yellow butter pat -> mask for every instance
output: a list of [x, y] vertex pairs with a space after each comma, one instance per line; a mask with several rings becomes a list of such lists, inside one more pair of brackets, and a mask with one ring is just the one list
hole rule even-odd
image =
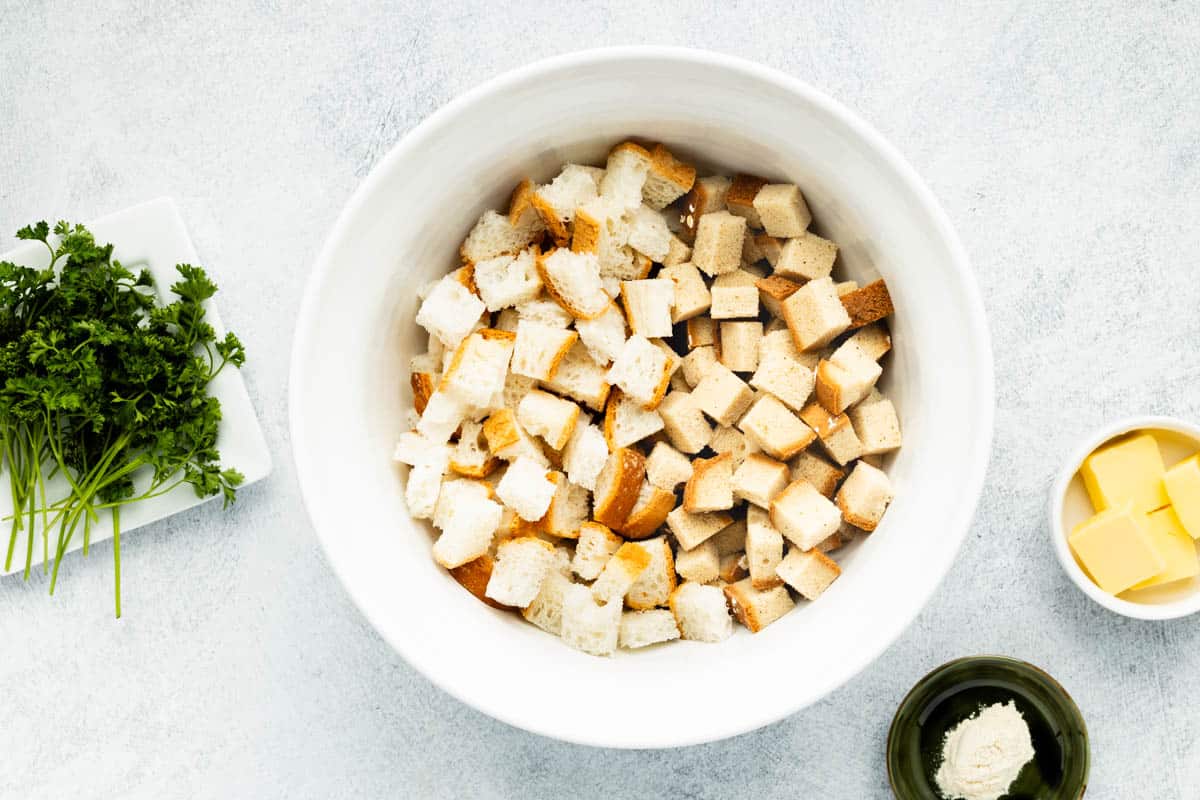
[[1144, 514], [1134, 512], [1131, 506], [1127, 504], [1119, 508], [1105, 510], [1076, 526], [1069, 538], [1069, 545], [1075, 556], [1100, 588], [1112, 594], [1117, 594], [1164, 571], [1167, 566], [1166, 561], [1152, 543]]
[[1200, 456], [1194, 456], [1177, 464], [1165, 472], [1164, 480], [1165, 490], [1184, 529], [1194, 539], [1200, 539]]
[[1163, 507], [1170, 502], [1163, 484], [1164, 466], [1156, 440], [1150, 434], [1141, 434], [1120, 441], [1096, 451], [1083, 462], [1080, 473], [1092, 503], [1097, 512], [1130, 504], [1133, 512], [1148, 513]]
[[1200, 559], [1197, 555], [1196, 544], [1192, 538], [1184, 529], [1175, 511], [1171, 506], [1151, 513], [1146, 518], [1146, 528], [1153, 546], [1164, 559], [1166, 566], [1163, 571], [1151, 578], [1134, 585], [1132, 589], [1142, 589], [1192, 577], [1200, 573]]

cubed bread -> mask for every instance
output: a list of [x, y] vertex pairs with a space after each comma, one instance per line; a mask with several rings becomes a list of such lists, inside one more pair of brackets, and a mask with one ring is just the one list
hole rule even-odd
[[[565, 329], [571, 326], [574, 318], [557, 303], [549, 299], [540, 298], [520, 303], [515, 309], [518, 319], [534, 322], [554, 328]], [[514, 325], [513, 329], [514, 333], [516, 329]]]
[[721, 281], [726, 277], [744, 275], [751, 277], [744, 269], [718, 276], [711, 287], [711, 306], [710, 315], [715, 319], [757, 319], [759, 312], [759, 290], [753, 282], [746, 284], [739, 281]]
[[721, 555], [718, 578], [721, 584], [731, 584], [743, 579], [748, 575], [748, 564], [744, 551]]
[[552, 635], [558, 636], [562, 633], [563, 604], [565, 595], [572, 583], [571, 579], [557, 570], [550, 569], [544, 578], [537, 594], [527, 607], [521, 610], [521, 614], [526, 620]]
[[682, 507], [688, 514], [697, 514], [703, 512], [727, 510], [733, 508], [733, 460], [727, 452], [708, 459], [698, 458], [693, 460], [693, 474], [684, 487]]
[[655, 443], [647, 460], [646, 474], [647, 478], [651, 484], [667, 491], [674, 491], [675, 487], [689, 480], [693, 471], [691, 459], [680, 452], [666, 442]]
[[[666, 266], [659, 272], [657, 281], [669, 280], [673, 285], [670, 309], [670, 321], [674, 323], [690, 319], [708, 310], [711, 305], [711, 294], [698, 269], [690, 262], [682, 262], [670, 266]], [[643, 335], [669, 336], [671, 332], [670, 325], [665, 333], [649, 334]], [[630, 301], [626, 300], [627, 308]]]
[[782, 582], [772, 587], [761, 589], [754, 586], [752, 578], [747, 578], [725, 586], [723, 590], [735, 618], [753, 633], [757, 633], [792, 610], [795, 604]]
[[590, 494], [587, 490], [567, 480], [565, 476], [558, 472], [550, 472], [549, 477], [556, 485], [556, 490], [546, 514], [540, 522], [540, 527], [546, 534], [562, 539], [578, 539], [580, 526], [588, 520], [591, 511]]
[[522, 519], [533, 522], [541, 519], [546, 514], [557, 487], [550, 478], [545, 466], [527, 457], [522, 456], [513, 461], [496, 487], [496, 494], [505, 505], [517, 512]]
[[686, 337], [688, 350], [703, 346], [714, 346], [719, 348], [719, 342], [717, 332], [718, 323], [706, 316], [688, 319], [686, 325]]
[[613, 392], [605, 412], [604, 433], [610, 451], [623, 447], [628, 447], [664, 429], [664, 423], [658, 410], [645, 410], [641, 404], [618, 390]]
[[583, 344], [595, 362], [606, 364], [614, 360], [619, 354], [627, 339], [626, 320], [619, 306], [614, 301], [601, 316], [589, 320], [577, 319], [575, 327]]
[[574, 403], [547, 392], [535, 389], [527, 394], [519, 403], [517, 411], [517, 420], [528, 434], [539, 436], [554, 450], [562, 450], [572, 437], [580, 415], [580, 407]]
[[631, 226], [622, 218], [625, 209], [605, 198], [598, 198], [580, 206], [576, 211], [571, 241], [571, 252], [593, 254], [596, 258], [602, 283], [611, 297], [620, 287], [614, 287], [608, 279], [633, 279], [644, 277], [649, 267], [644, 258], [639, 260], [633, 250], [626, 245]]
[[618, 448], [612, 452], [597, 480], [594, 495], [594, 519], [610, 529], [620, 529], [636, 503], [645, 475], [645, 457], [639, 450], [628, 448]]
[[759, 448], [776, 459], [786, 460], [805, 448], [817, 437], [812, 429], [776, 398], [769, 394], [763, 394], [754, 403], [738, 423], [738, 428]]
[[638, 540], [650, 537], [662, 526], [671, 510], [675, 509], [676, 499], [673, 492], [655, 486], [647, 481], [643, 483], [634, 505], [625, 521], [620, 527], [619, 532], [628, 539]]
[[664, 535], [655, 538], [631, 543], [647, 551], [650, 556], [650, 563], [630, 588], [626, 595], [626, 604], [632, 609], [650, 609], [667, 604], [670, 595], [676, 585], [674, 561], [670, 545]]
[[537, 269], [535, 253], [531, 250], [524, 250], [515, 256], [506, 254], [474, 264], [474, 280], [488, 311], [494, 312], [524, 302], [536, 299], [543, 287]]
[[500, 464], [500, 460], [489, 452], [483, 433], [483, 426], [480, 422], [467, 422], [462, 423], [458, 442], [450, 453], [449, 464], [450, 470], [465, 477], [481, 479], [491, 474]]
[[666, 393], [670, 378], [679, 361], [641, 335], [635, 333], [625, 343], [620, 353], [608, 371], [607, 380], [612, 384], [619, 387], [627, 397], [637, 402], [646, 410], [652, 410], [658, 407]]
[[[827, 277], [831, 274], [837, 253], [837, 244], [809, 232], [794, 238], [788, 239], [782, 246], [779, 259], [774, 268], [774, 274], [795, 281], [808, 281]], [[837, 297], [836, 289], [833, 296]]]
[[691, 349], [681, 362], [682, 375], [688, 386], [694, 388], [708, 373], [714, 364], [718, 364], [719, 360], [716, 355], [716, 347], [709, 345], [705, 345]]
[[771, 499], [786, 487], [790, 482], [790, 473], [786, 464], [761, 454], [749, 454], [732, 475], [732, 484], [733, 494], [736, 499], [745, 500], [754, 505], [769, 509]]
[[899, 421], [892, 402], [877, 392], [872, 392], [869, 396], [847, 411], [847, 415], [856, 434], [862, 445], [861, 451], [863, 456], [873, 456], [893, 451], [900, 447], [902, 438]]
[[817, 550], [806, 551], [798, 548], [792, 548], [777, 569], [779, 576], [801, 596], [811, 601], [815, 600], [837, 579], [841, 571], [837, 563]]
[[563, 466], [570, 481], [590, 491], [595, 489], [596, 480], [608, 458], [609, 450], [602, 429], [586, 420], [580, 420], [576, 425], [568, 442], [563, 451]]
[[560, 637], [570, 646], [592, 655], [603, 656], [611, 655], [616, 649], [619, 633], [622, 604], [616, 601], [601, 605], [596, 603], [588, 587], [576, 584], [570, 584], [563, 587], [563, 598]]
[[779, 532], [803, 551], [811, 549], [824, 539], [837, 531], [842, 519], [838, 507], [805, 480], [801, 479], [794, 482], [772, 500], [770, 511], [771, 522]]
[[769, 360], [774, 357], [783, 356], [791, 359], [813, 370], [821, 358], [819, 352], [805, 353], [797, 348], [789, 330], [781, 320], [775, 319], [765, 328], [763, 337], [759, 344], [759, 358], [760, 362]]
[[717, 426], [714, 430], [709, 446], [717, 454], [728, 453], [732, 456], [735, 467], [742, 463], [750, 453], [760, 452], [760, 448], [750, 440], [739, 430], [733, 427]]
[[486, 596], [502, 604], [519, 608], [526, 608], [537, 595], [544, 579], [553, 566], [555, 548], [548, 542], [532, 536], [513, 539], [502, 543], [497, 549], [496, 560], [486, 590]]
[[755, 196], [752, 203], [759, 217], [766, 234], [775, 237], [791, 238], [803, 235], [811, 222], [811, 214], [803, 196], [798, 187], [793, 184], [767, 184], [762, 187]]
[[634, 582], [649, 565], [651, 556], [646, 550], [632, 543], [625, 543], [611, 557], [592, 586], [593, 597], [599, 604], [622, 600]]
[[728, 514], [721, 512], [689, 513], [681, 505], [669, 513], [666, 521], [668, 527], [683, 548], [689, 550], [699, 545], [734, 522]]
[[579, 337], [576, 331], [551, 327], [540, 323], [521, 319], [518, 323], [511, 363], [512, 373], [537, 380], [545, 381], [551, 379]]
[[816, 395], [821, 405], [833, 414], [839, 414], [866, 397], [882, 374], [882, 368], [856, 342], [848, 341], [832, 353], [830, 359], [821, 361], [816, 372]]
[[525, 249], [538, 238], [544, 228], [540, 220], [530, 215], [522, 214], [515, 224], [510, 217], [489, 209], [481, 216], [460, 247], [460, 255], [466, 262], [475, 264], [505, 254], [515, 254]]
[[683, 639], [707, 642], [720, 642], [732, 635], [732, 621], [729, 614], [725, 596], [720, 588], [689, 582], [682, 583], [671, 593], [669, 601], [670, 608], [678, 624]]
[[778, 275], [774, 275], [757, 280], [755, 286], [759, 294], [759, 298], [764, 308], [774, 317], [782, 317], [782, 303], [800, 288], [800, 284]]
[[784, 541], [781, 533], [771, 524], [769, 511], [763, 508], [752, 506], [748, 509], [746, 518], [747, 530], [745, 550], [752, 585], [757, 589], [767, 589], [780, 585], [782, 581], [775, 572], [783, 557]]
[[840, 482], [845, 474], [843, 470], [810, 451], [805, 451], [800, 453], [789, 462], [791, 480], [803, 479], [814, 486], [823, 496], [832, 499]]
[[[681, 264], [690, 263], [692, 248], [677, 236], [672, 235], [669, 243], [667, 255], [663, 258], [662, 263], [665, 269]], [[667, 277], [660, 272], [660, 277]]]
[[746, 233], [746, 220], [724, 211], [718, 211], [701, 216], [697, 226], [695, 242], [693, 248], [692, 263], [709, 276], [714, 276], [735, 271], [740, 267], [743, 237]]
[[394, 461], [414, 466], [432, 461], [439, 461], [446, 462], [450, 458], [451, 450], [448, 445], [433, 442], [414, 430], [402, 432], [399, 436], [392, 456]]
[[720, 556], [714, 538], [709, 539], [690, 550], [680, 549], [675, 553], [675, 565], [677, 574], [684, 580], [704, 584], [717, 580], [719, 572]]
[[674, 615], [668, 609], [651, 609], [642, 611], [627, 611], [622, 614], [618, 638], [619, 646], [626, 649], [634, 649], [678, 639], [680, 634]]
[[416, 317], [416, 323], [424, 328], [447, 348], [456, 348], [472, 329], [486, 309], [485, 303], [450, 274], [437, 282], [421, 304]]
[[857, 328], [865, 326], [891, 315], [894, 309], [885, 281], [877, 280], [840, 298], [839, 302], [842, 304], [849, 320], [850, 327]]
[[877, 361], [891, 349], [891, 337], [883, 323], [873, 323], [857, 330], [841, 347], [847, 346], [852, 342], [872, 359]]
[[744, 174], [736, 174], [725, 196], [725, 205], [731, 213], [746, 219], [749, 227], [762, 229], [762, 221], [757, 210], [754, 205], [754, 200], [760, 191], [768, 182], [764, 179], [756, 176]]
[[488, 605], [501, 610], [508, 610], [508, 607], [486, 596], [486, 588], [491, 576], [494, 566], [494, 560], [490, 555], [484, 554], [478, 558], [453, 568], [448, 571], [457, 582], [478, 599]]
[[732, 553], [740, 553], [745, 551], [747, 532], [747, 524], [745, 518], [734, 521], [710, 538], [717, 548], [719, 556], [725, 556]]
[[488, 408], [494, 398], [503, 391], [515, 345], [515, 333], [490, 329], [482, 329], [469, 334], [456, 349], [438, 384], [438, 390], [452, 394], [467, 405], [476, 408]]
[[716, 175], [698, 178], [689, 193], [684, 197], [681, 219], [683, 232], [691, 239], [695, 236], [698, 223], [702, 216], [725, 209], [725, 199], [732, 180], [725, 176]]
[[760, 358], [758, 366], [749, 383], [754, 389], [771, 394], [791, 409], [798, 412], [803, 409], [813, 391], [815, 381], [814, 372], [789, 356], [772, 351], [764, 358]]
[[568, 163], [550, 184], [537, 187], [532, 194], [531, 203], [541, 218], [546, 229], [560, 246], [566, 244], [571, 236], [569, 227], [573, 222], [576, 209], [597, 198], [598, 188], [595, 173], [586, 167]]
[[846, 414], [832, 415], [821, 404], [813, 402], [800, 411], [800, 418], [812, 428], [821, 442], [823, 448], [841, 467], [862, 456], [863, 446]]
[[674, 391], [666, 396], [658, 408], [658, 412], [663, 422], [665, 433], [674, 447], [683, 453], [694, 454], [699, 452], [710, 442], [712, 430], [703, 413], [693, 400], [690, 393], [682, 391]]
[[762, 258], [773, 268], [775, 267], [781, 254], [783, 240], [764, 233], [756, 233], [753, 238]]
[[603, 410], [610, 391], [610, 385], [606, 379], [607, 369], [592, 359], [585, 346], [577, 342], [560, 362], [551, 377], [543, 381], [546, 387], [560, 394], [566, 395], [584, 404], [597, 411]]
[[442, 447], [440, 459], [428, 460], [413, 466], [409, 472], [408, 479], [405, 486], [405, 500], [410, 515], [415, 519], [427, 519], [433, 516], [441, 491], [443, 479], [448, 459]]
[[836, 503], [846, 521], [858, 528], [869, 532], [874, 531], [895, 494], [889, 479], [883, 471], [860, 461], [856, 465], [837, 492]]
[[599, 316], [607, 310], [612, 299], [604, 290], [600, 277], [600, 264], [597, 255], [589, 253], [577, 253], [560, 247], [549, 254], [540, 256], [537, 260], [538, 271], [547, 292], [566, 311], [576, 318], [591, 319]]
[[544, 465], [549, 463], [540, 448], [521, 426], [517, 419], [515, 411], [506, 407], [493, 412], [483, 423], [483, 432], [489, 452], [499, 458], [511, 462], [523, 457], [531, 459]]
[[643, 191], [651, 163], [651, 154], [644, 147], [632, 142], [623, 142], [610, 151], [606, 164], [605, 173], [599, 183], [600, 195], [628, 210], [640, 207], [642, 203]]
[[826, 345], [850, 326], [850, 319], [835, 292], [831, 280], [826, 277], [810, 281], [782, 302], [782, 314], [798, 349], [805, 351], [812, 350]]
[[621, 285], [621, 297], [632, 333], [649, 338], [671, 336], [673, 330], [672, 311], [675, 293], [675, 283], [668, 279], [659, 278], [650, 280], [623, 281]]
[[445, 444], [468, 416], [468, 406], [461, 400], [447, 392], [435, 390], [430, 396], [425, 408], [416, 425], [417, 432], [436, 444]]
[[651, 208], [661, 210], [692, 189], [696, 179], [696, 170], [694, 166], [678, 159], [662, 144], [656, 144], [652, 150], [649, 169], [643, 188], [643, 199]]
[[763, 336], [763, 323], [757, 321], [728, 321], [720, 323], [720, 361], [727, 368], [736, 372], [754, 372], [758, 365], [759, 344]]
[[716, 364], [692, 391], [692, 399], [702, 411], [719, 424], [725, 426], [733, 425], [749, 407], [754, 398], [753, 390], [743, 381], [724, 365]]
[[573, 558], [571, 564], [571, 569], [584, 580], [590, 581], [596, 579], [613, 554], [620, 548], [624, 540], [599, 522], [588, 521], [581, 524]]
[[629, 246], [652, 261], [661, 263], [669, 251], [672, 235], [662, 214], [647, 205], [643, 204], [627, 212], [625, 218], [628, 228], [627, 242]]

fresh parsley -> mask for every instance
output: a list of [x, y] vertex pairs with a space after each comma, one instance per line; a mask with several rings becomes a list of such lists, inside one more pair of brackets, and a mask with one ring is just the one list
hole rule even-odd
[[[110, 509], [112, 517], [116, 615], [120, 617], [120, 508], [167, 492], [186, 483], [201, 497], [223, 495], [227, 507], [244, 477], [234, 469], [221, 469], [216, 443], [221, 413], [220, 401], [208, 394], [209, 383], [227, 366], [241, 367], [245, 358], [244, 346], [232, 332], [219, 339], [206, 319], [204, 304], [218, 289], [199, 266], [177, 264], [179, 280], [171, 286], [172, 302], [160, 304], [150, 272], [133, 273], [112, 258], [112, 244], [100, 245], [83, 225], [60, 222], [51, 230], [45, 221], [18, 230], [18, 239], [42, 242], [50, 250], [51, 264], [42, 270], [0, 261], [0, 464], [9, 475], [14, 510], [4, 566], [10, 569], [20, 532], [27, 529], [24, 576], [29, 578], [37, 519], [42, 521], [43, 571], [50, 561], [50, 538], [57, 535], [49, 591], [53, 593], [61, 560], [74, 536], [82, 536], [85, 556], [99, 509]], [[70, 488], [63, 497], [48, 497], [49, 481], [60, 475]]]

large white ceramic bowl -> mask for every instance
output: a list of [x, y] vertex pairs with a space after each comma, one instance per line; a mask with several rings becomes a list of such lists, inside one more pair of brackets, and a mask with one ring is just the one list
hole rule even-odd
[[[731, 57], [682, 49], [636, 48], [590, 51], [547, 60], [507, 74], [455, 99], [407, 135], [376, 167], [350, 200], [321, 252], [303, 303], [294, 344], [290, 391], [293, 448], [305, 503], [334, 570], [370, 622], [403, 657], [448, 693], [498, 719], [556, 739], [612, 747], [667, 747], [714, 740], [757, 728], [815, 702], [859, 672], [891, 644], [921, 610], [952, 563], [972, 518], [989, 458], [993, 414], [992, 362], [984, 313], [964, 252], [942, 210], [909, 164], [868, 125], [828, 97], [792, 77]], [[887, 387], [900, 412], [906, 443], [889, 467], [898, 495], [879, 530], [840, 557], [845, 573], [818, 603], [801, 607], [757, 636], [742, 631], [719, 645], [682, 642], [605, 659], [580, 654], [518, 618], [486, 607], [458, 586], [430, 557], [431, 529], [406, 514], [400, 472], [390, 460], [394, 441], [405, 425], [406, 363], [424, 347], [425, 335], [414, 323], [417, 287], [455, 267], [458, 244], [484, 209], [503, 207], [513, 186], [526, 176], [545, 181], [566, 161], [601, 162], [609, 146], [630, 135], [660, 141], [705, 167], [750, 171], [801, 185], [821, 232], [840, 243], [842, 269], [853, 278], [885, 277], [897, 309]]]

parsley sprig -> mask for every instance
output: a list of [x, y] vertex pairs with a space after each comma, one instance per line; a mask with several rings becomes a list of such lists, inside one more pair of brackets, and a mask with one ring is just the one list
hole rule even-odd
[[[8, 473], [14, 511], [4, 567], [10, 569], [20, 532], [27, 529], [24, 576], [30, 577], [36, 521], [42, 521], [43, 571], [49, 567], [51, 536], [57, 534], [49, 590], [53, 594], [62, 557], [74, 536], [82, 536], [85, 556], [100, 509], [112, 511], [116, 616], [120, 616], [120, 508], [167, 493], [186, 482], [200, 498], [222, 494], [226, 506], [233, 502], [242, 474], [220, 467], [216, 442], [221, 413], [220, 402], [208, 393], [209, 384], [229, 364], [240, 367], [246, 358], [243, 346], [232, 332], [219, 339], [206, 319], [204, 304], [218, 289], [199, 266], [177, 264], [179, 280], [169, 288], [175, 299], [161, 305], [148, 270], [135, 274], [112, 258], [112, 244], [99, 245], [86, 227], [60, 222], [52, 229], [43, 221], [17, 231], [18, 239], [42, 242], [50, 250], [51, 264], [42, 270], [0, 261], [0, 464]], [[50, 481], [60, 475], [70, 487], [62, 497], [48, 497]]]

